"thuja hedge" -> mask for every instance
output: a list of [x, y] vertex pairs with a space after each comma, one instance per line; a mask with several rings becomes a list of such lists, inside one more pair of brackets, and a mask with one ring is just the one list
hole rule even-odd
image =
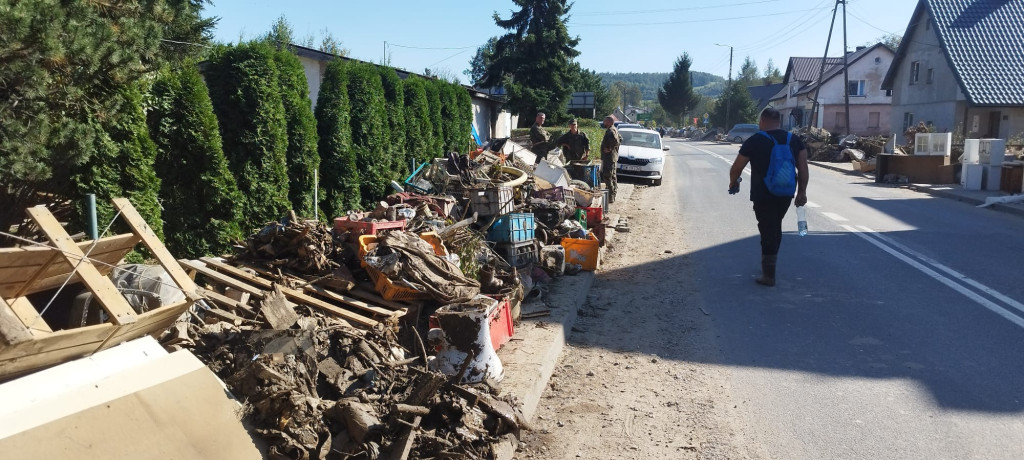
[[280, 91], [283, 104], [287, 134], [286, 160], [288, 179], [288, 197], [293, 210], [300, 216], [314, 217], [314, 203], [315, 173], [320, 167], [320, 158], [317, 151], [317, 130], [305, 74], [301, 63], [296, 55], [286, 49], [281, 49], [274, 54], [279, 74]]
[[320, 204], [325, 215], [329, 217], [338, 216], [350, 209], [355, 209], [359, 207], [361, 199], [359, 183], [360, 177], [352, 144], [352, 131], [350, 121], [350, 103], [348, 95], [348, 67], [342, 60], [333, 60], [327, 64], [317, 101], [315, 112], [319, 140], [318, 147], [321, 160], [321, 187], [324, 191]]

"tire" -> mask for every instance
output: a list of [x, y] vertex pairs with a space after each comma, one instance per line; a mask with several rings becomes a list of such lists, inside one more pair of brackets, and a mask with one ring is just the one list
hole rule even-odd
[[655, 186], [661, 186], [662, 184], [662, 179], [654, 179], [656, 180], [652, 180], [652, 185]]
[[743, 139], [739, 136], [737, 136], [733, 138], [733, 142], [738, 143], [742, 143], [743, 141]]

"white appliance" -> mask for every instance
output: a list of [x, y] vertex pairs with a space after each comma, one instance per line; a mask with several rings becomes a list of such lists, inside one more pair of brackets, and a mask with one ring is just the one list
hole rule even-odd
[[1001, 183], [1001, 175], [1002, 167], [1001, 165], [995, 166], [982, 164], [984, 171], [984, 189], [991, 191], [999, 191]]
[[964, 190], [980, 191], [982, 188], [985, 166], [974, 163], [963, 164], [961, 175], [961, 184]]
[[1002, 139], [980, 139], [978, 153], [979, 163], [994, 166], [1001, 166], [1005, 156], [1005, 147], [1006, 141]]

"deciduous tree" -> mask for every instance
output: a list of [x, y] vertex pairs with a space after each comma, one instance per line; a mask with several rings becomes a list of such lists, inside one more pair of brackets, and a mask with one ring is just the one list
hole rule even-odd
[[714, 108], [711, 113], [711, 123], [715, 126], [722, 127], [727, 130], [732, 128], [726, 124], [747, 123], [755, 123], [758, 117], [756, 104], [751, 97], [746, 85], [741, 80], [734, 80], [731, 85], [727, 85], [721, 97], [717, 100]]

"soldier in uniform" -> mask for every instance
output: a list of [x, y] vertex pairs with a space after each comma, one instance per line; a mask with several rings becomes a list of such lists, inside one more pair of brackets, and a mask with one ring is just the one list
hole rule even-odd
[[590, 141], [586, 133], [580, 132], [578, 128], [578, 123], [576, 119], [572, 119], [569, 124], [570, 130], [558, 138], [556, 142], [557, 147], [562, 145], [567, 161], [582, 161], [588, 159], [590, 150]]
[[549, 142], [550, 138], [550, 134], [542, 127], [546, 117], [545, 113], [541, 112], [538, 112], [535, 119], [535, 123], [530, 128], [531, 151], [537, 155], [537, 161], [539, 161], [546, 158], [548, 150], [550, 150]]
[[606, 129], [601, 145], [601, 158], [602, 162], [601, 171], [601, 179], [606, 185], [609, 192], [609, 203], [613, 203], [615, 199], [617, 188], [616, 165], [618, 158], [618, 152], [622, 139], [614, 125], [616, 119], [612, 116], [606, 116], [602, 124]]

